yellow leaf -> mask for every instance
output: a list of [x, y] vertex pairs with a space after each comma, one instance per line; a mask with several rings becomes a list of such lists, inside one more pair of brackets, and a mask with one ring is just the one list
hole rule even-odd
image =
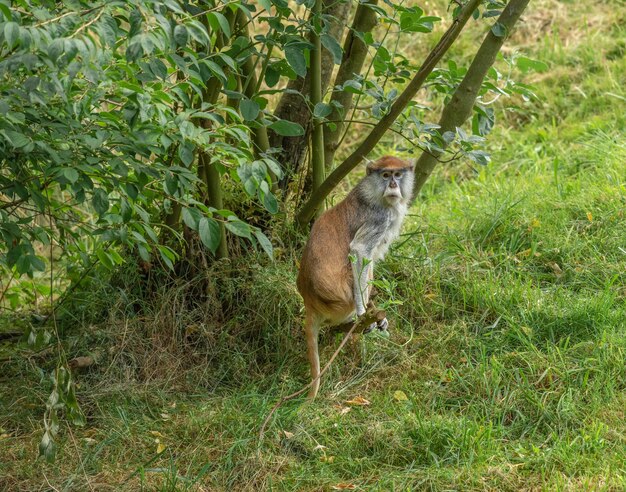
[[166, 446], [162, 443], [159, 442], [157, 445], [157, 449], [156, 450], [157, 454], [161, 454], [166, 448]]
[[331, 487], [334, 490], [354, 490], [356, 489], [356, 485], [352, 484], [342, 483], [340, 483]]
[[593, 216], [591, 212], [587, 212], [586, 216], [587, 216], [588, 219], [591, 223], [593, 220]]
[[286, 439], [290, 439], [295, 436], [294, 435], [294, 434], [288, 431], [282, 430], [284, 431], [281, 431], [283, 435]]
[[156, 437], [164, 438], [162, 437], [164, 437], [160, 432], [156, 431], [149, 431], [149, 433]]
[[532, 228], [536, 228], [540, 226], [541, 224], [540, 220], [536, 218], [533, 218], [530, 224], [531, 229]]
[[325, 456], [321, 456], [320, 459], [321, 462], [330, 463], [332, 464], [334, 461], [335, 456], [329, 456], [323, 455]]
[[393, 396], [396, 401], [407, 401], [408, 399], [407, 395], [402, 391], [400, 390], [398, 390], [394, 392]]
[[359, 406], [366, 406], [371, 404], [370, 402], [361, 396], [357, 396], [351, 400], [348, 400], [344, 402], [345, 404]]

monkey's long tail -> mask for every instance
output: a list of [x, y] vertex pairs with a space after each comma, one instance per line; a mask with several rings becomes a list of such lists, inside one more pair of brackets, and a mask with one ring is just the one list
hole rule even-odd
[[309, 361], [311, 372], [311, 379], [312, 383], [308, 393], [308, 399], [314, 399], [319, 391], [320, 383], [320, 365], [318, 343], [318, 339], [320, 323], [310, 312], [307, 312], [305, 322], [305, 335], [307, 343], [307, 356]]

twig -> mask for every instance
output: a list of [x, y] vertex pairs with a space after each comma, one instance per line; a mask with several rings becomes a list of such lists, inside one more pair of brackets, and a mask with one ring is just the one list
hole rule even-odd
[[[273, 407], [265, 419], [259, 431], [259, 446], [262, 443], [267, 425], [273, 415], [280, 406], [287, 401], [292, 399], [300, 395], [310, 388], [313, 384], [321, 378], [323, 374], [327, 371], [334, 360], [345, 345], [350, 337], [354, 333], [361, 333], [366, 328], [374, 322], [382, 320], [387, 316], [385, 310], [379, 310], [370, 302], [365, 313], [354, 322], [344, 337], [339, 346], [332, 355], [327, 363], [316, 378], [311, 381], [301, 389], [287, 396], [281, 398]], [[338, 327], [346, 327], [349, 323], [342, 325]]]
[[94, 23], [98, 21], [103, 14], [104, 12], [104, 8], [102, 8], [98, 14], [91, 20], [76, 30], [73, 35], [77, 35], [80, 31], [84, 30]]
[[99, 5], [79, 12], [73, 11], [62, 14], [58, 16], [36, 24], [35, 23], [34, 27], [38, 28], [50, 23], [55, 22], [65, 17], [72, 15], [78, 15], [82, 16], [87, 14], [103, 6]]

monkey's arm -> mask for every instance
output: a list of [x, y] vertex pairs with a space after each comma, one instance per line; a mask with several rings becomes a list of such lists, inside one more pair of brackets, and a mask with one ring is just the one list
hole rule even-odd
[[372, 254], [375, 247], [380, 240], [382, 233], [377, 227], [371, 227], [366, 224], [360, 227], [350, 245], [350, 253], [352, 257], [353, 289], [357, 316], [361, 316], [365, 313], [368, 300], [368, 283], [373, 267]]

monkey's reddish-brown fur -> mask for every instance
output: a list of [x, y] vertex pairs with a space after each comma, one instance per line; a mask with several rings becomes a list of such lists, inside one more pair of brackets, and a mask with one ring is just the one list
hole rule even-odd
[[386, 156], [381, 158], [377, 161], [369, 165], [368, 164], [368, 169], [375, 170], [390, 169], [388, 170], [405, 169], [409, 166], [406, 161], [392, 156]]

